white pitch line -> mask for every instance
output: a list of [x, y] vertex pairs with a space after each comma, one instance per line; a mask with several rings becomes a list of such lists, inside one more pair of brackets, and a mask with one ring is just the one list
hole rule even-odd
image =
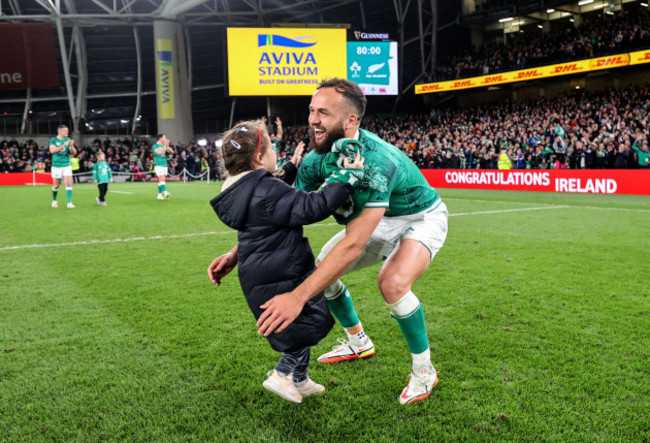
[[[574, 205], [563, 205], [563, 207], [575, 209], [584, 209], [603, 210], [618, 211], [631, 212], [650, 213], [650, 209], [626, 208], [601, 207]], [[444, 198], [443, 201], [454, 200], [452, 201], [473, 202], [503, 203], [508, 204], [536, 204], [545, 205], [544, 203], [532, 202], [504, 201], [481, 199], [473, 199], [451, 198]]]
[[84, 245], [99, 244], [138, 241], [169, 239], [213, 235], [233, 234], [237, 231], [224, 231], [220, 232], [214, 231], [199, 233], [180, 234], [164, 236], [138, 237], [119, 239], [93, 240], [52, 244], [41, 244], [23, 245], [4, 247], [0, 247], [0, 251], [5, 250], [12, 250], [34, 248], [45, 248], [50, 247], [71, 246]]
[[473, 215], [485, 214], [508, 213], [512, 212], [533, 211], [568, 208], [568, 206], [561, 205], [563, 206], [551, 206], [539, 207], [523, 208], [502, 210], [486, 211], [475, 212], [461, 213], [449, 214], [450, 217], [456, 216]]
[[133, 194], [133, 192], [117, 191], [112, 190], [108, 192], [114, 193], [125, 194]]
[[[21, 245], [4, 247], [0, 247], [0, 251], [7, 250], [14, 250], [34, 248], [40, 248], [83, 245], [101, 244], [112, 243], [150, 240], [158, 240], [213, 235], [233, 234], [237, 231], [231, 231], [214, 231], [199, 233], [180, 234], [164, 236], [138, 237], [119, 239], [95, 240], [82, 241], [65, 243], [49, 244], [43, 244]], [[556, 209], [565, 208], [565, 206], [556, 206], [552, 207], [546, 207], [526, 208], [502, 210], [474, 212], [466, 213], [450, 214], [450, 216], [457, 216], [501, 213], [537, 210]], [[339, 225], [336, 223], [320, 223], [309, 226], [312, 227], [317, 227]]]

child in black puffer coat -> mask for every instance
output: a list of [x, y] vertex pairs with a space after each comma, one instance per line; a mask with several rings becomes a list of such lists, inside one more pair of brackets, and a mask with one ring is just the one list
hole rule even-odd
[[[315, 270], [315, 261], [308, 240], [303, 237], [303, 225], [318, 222], [328, 217], [349, 198], [354, 185], [363, 177], [363, 160], [358, 156], [354, 163], [345, 162], [343, 169], [334, 172], [319, 191], [309, 193], [291, 188], [297, 170], [295, 165], [303, 148], [302, 142], [296, 150], [297, 155], [276, 174], [290, 184], [275, 177], [270, 173], [276, 172], [276, 156], [265, 127], [259, 120], [240, 123], [223, 135], [222, 146], [225, 166], [230, 175], [222, 187], [221, 193], [210, 202], [220, 219], [231, 228], [238, 230], [238, 244], [236, 248], [240, 283], [248, 304], [257, 320], [263, 312], [260, 306], [276, 295], [289, 292], [295, 288]], [[321, 294], [309, 301], [295, 320], [280, 333], [271, 334], [267, 338], [273, 349], [283, 353], [275, 369], [268, 373], [268, 379], [262, 384], [265, 388], [290, 401], [300, 403], [303, 397], [325, 391], [325, 387], [312, 381], [308, 375], [310, 348], [327, 335], [333, 326], [334, 320], [328, 309], [325, 297]], [[218, 285], [221, 279], [211, 272], [212, 266], [208, 271], [213, 282]]]

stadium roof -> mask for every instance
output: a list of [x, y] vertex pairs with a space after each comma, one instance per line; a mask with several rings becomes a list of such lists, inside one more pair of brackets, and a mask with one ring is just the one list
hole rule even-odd
[[[76, 114], [84, 123], [87, 131], [113, 130], [140, 127], [137, 132], [154, 132], [156, 119], [153, 35], [153, 22], [157, 20], [172, 20], [185, 24], [185, 35], [190, 63], [190, 80], [195, 127], [195, 132], [211, 132], [224, 126], [231, 117], [233, 98], [227, 96], [225, 86], [227, 79], [225, 41], [225, 28], [231, 27], [316, 26], [343, 26], [353, 30], [388, 33], [403, 46], [400, 70], [400, 89], [411, 93], [412, 85], [426, 73], [435, 61], [435, 38], [437, 1], [380, 0], [23, 0], [6, 0], [1, 3], [0, 23], [50, 22], [55, 26], [61, 88], [3, 92], [0, 106], [13, 117], [22, 117], [24, 130], [25, 121], [43, 119], [73, 121]], [[255, 108], [255, 115], [265, 114], [273, 106], [263, 98], [239, 98], [236, 112], [249, 112]], [[449, 2], [441, 2], [442, 13], [454, 19], [456, 12], [450, 10]], [[61, 41], [64, 46], [65, 57], [61, 56]]]

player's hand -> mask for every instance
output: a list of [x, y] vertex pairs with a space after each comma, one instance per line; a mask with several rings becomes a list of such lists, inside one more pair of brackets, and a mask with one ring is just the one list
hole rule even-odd
[[280, 117], [276, 117], [275, 122], [275, 123], [277, 126], [281, 126], [282, 125], [282, 121], [281, 121]]
[[218, 286], [221, 284], [221, 280], [232, 271], [237, 264], [237, 256], [229, 252], [218, 257], [214, 259], [207, 269], [208, 276], [213, 283]]
[[275, 332], [280, 333], [290, 324], [295, 320], [303, 309], [304, 303], [300, 302], [296, 296], [292, 292], [277, 295], [259, 307], [264, 310], [257, 322], [258, 330], [258, 334], [262, 334], [266, 337]]
[[94, 183], [96, 184], [99, 182], [96, 180], [94, 180]]
[[345, 168], [348, 168], [363, 169], [364, 165], [365, 159], [364, 160], [358, 152], [353, 163], [349, 163], [351, 162], [346, 158], [343, 163]]
[[301, 141], [297, 146], [292, 156], [290, 161], [297, 167], [299, 166], [302, 160], [302, 155], [304, 151], [305, 145], [305, 143]]

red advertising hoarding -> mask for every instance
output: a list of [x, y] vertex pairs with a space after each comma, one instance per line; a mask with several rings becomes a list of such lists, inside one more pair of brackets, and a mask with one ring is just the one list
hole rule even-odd
[[53, 183], [50, 173], [5, 173], [0, 175], [0, 186], [11, 185], [52, 185]]
[[51, 24], [0, 24], [0, 90], [10, 90], [49, 87], [55, 87], [60, 86], [53, 30]]
[[507, 170], [450, 170], [435, 169], [421, 171], [433, 187], [450, 188], [505, 190], [570, 193], [630, 194], [641, 195], [650, 195], [650, 170]]

